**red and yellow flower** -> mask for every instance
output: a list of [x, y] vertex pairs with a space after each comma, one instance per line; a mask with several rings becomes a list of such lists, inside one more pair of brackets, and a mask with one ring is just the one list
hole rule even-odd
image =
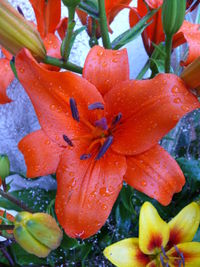
[[192, 241], [199, 226], [200, 220], [200, 209], [197, 203], [194, 202], [188, 205], [184, 208], [168, 223], [162, 220], [157, 211], [150, 202], [145, 202], [141, 208], [139, 220], [139, 238], [128, 238], [108, 246], [104, 251], [104, 255], [116, 266], [121, 267], [130, 267], [134, 266], [141, 267], [156, 267], [167, 266], [174, 267], [179, 266], [192, 267], [196, 267], [200, 266], [200, 242], [190, 242]]
[[173, 128], [181, 117], [200, 106], [197, 100], [187, 89], [183, 81], [177, 76], [170, 74], [160, 74], [153, 79], [139, 81], [129, 80], [129, 71], [128, 58], [126, 50], [117, 51], [107, 50], [95, 45], [90, 51], [85, 62], [82, 77], [70, 72], [51, 72], [41, 67], [27, 50], [22, 50], [16, 58], [16, 66], [19, 79], [31, 99], [40, 123], [41, 129], [26, 136], [19, 142], [19, 148], [24, 155], [27, 167], [27, 176], [32, 178], [49, 174], [56, 172], [58, 185], [56, 200], [56, 212], [59, 222], [69, 236], [74, 237], [86, 238], [96, 233], [106, 221], [122, 186], [123, 180], [138, 190], [156, 199], [164, 205], [168, 205], [174, 193], [180, 192], [185, 182], [183, 174], [175, 160], [157, 143], [169, 130]]

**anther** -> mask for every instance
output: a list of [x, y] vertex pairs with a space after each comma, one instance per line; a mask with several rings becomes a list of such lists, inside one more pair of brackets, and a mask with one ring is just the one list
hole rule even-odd
[[95, 126], [99, 127], [103, 130], [107, 130], [108, 129], [107, 120], [104, 116], [103, 118], [102, 118], [99, 120], [95, 121], [94, 125], [95, 123]]
[[185, 261], [183, 253], [181, 252], [180, 251], [176, 245], [174, 245], [174, 247], [178, 255], [181, 259], [180, 263], [184, 265], [182, 266], [185, 267]]
[[20, 6], [17, 6], [17, 9], [20, 14], [24, 17], [24, 14]]
[[167, 256], [163, 246], [161, 246], [161, 249], [164, 256], [167, 260], [169, 260], [168, 256]]
[[164, 260], [161, 254], [160, 253], [160, 257], [161, 265], [164, 267], [166, 267]]
[[115, 116], [112, 121], [112, 126], [116, 126], [116, 124], [120, 121], [122, 117], [122, 113], [117, 113], [119, 114]]
[[70, 106], [73, 119], [79, 122], [80, 121], [79, 112], [78, 111], [76, 102], [74, 98], [70, 98]]
[[104, 105], [102, 103], [98, 102], [88, 105], [88, 110], [92, 110], [99, 109], [104, 110]]
[[109, 136], [105, 141], [101, 148], [100, 149], [98, 154], [96, 158], [94, 159], [97, 160], [98, 160], [104, 156], [104, 155], [111, 145], [113, 141], [113, 136]]
[[85, 160], [91, 158], [91, 154], [83, 154], [80, 156], [80, 160]]
[[72, 147], [73, 145], [72, 141], [65, 135], [63, 135], [63, 138], [66, 143], [70, 146]]

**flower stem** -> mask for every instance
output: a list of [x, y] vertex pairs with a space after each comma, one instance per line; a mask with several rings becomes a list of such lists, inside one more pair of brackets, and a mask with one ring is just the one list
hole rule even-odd
[[14, 229], [14, 225], [0, 225], [0, 231], [5, 230], [13, 230]]
[[81, 68], [83, 67], [77, 66], [77, 65], [70, 62], [64, 62], [63, 60], [48, 56], [46, 56], [43, 61], [43, 63], [59, 67], [60, 68], [66, 69], [77, 73], [82, 74], [83, 69]]
[[99, 10], [100, 24], [102, 39], [104, 48], [111, 49], [111, 45], [108, 31], [107, 19], [105, 9], [105, 1], [103, 0], [98, 0]]
[[68, 25], [65, 38], [64, 38], [62, 46], [62, 53], [63, 59], [66, 63], [67, 62], [69, 57], [72, 46], [71, 48], [71, 40], [73, 35], [73, 31], [75, 26], [74, 15], [75, 17], [75, 8], [74, 6], [72, 7], [68, 7]]
[[32, 213], [32, 210], [27, 207], [24, 203], [13, 196], [11, 194], [7, 193], [0, 189], [0, 195], [5, 198], [12, 202], [18, 206], [22, 209], [24, 210]]
[[6, 249], [7, 248], [0, 248], [0, 250], [5, 258], [8, 260], [10, 266], [15, 266], [15, 264], [12, 258]]
[[143, 67], [139, 73], [136, 78], [136, 80], [141, 80], [146, 73], [149, 68], [149, 59], [148, 59]]
[[165, 45], [166, 47], [166, 51], [165, 66], [165, 71], [166, 73], [170, 73], [171, 59], [172, 42], [172, 39], [173, 35], [166, 35]]

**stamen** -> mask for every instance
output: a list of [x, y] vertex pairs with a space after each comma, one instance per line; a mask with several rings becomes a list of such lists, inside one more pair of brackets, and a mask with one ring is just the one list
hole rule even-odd
[[88, 105], [88, 110], [92, 110], [99, 109], [104, 110], [104, 105], [102, 103], [98, 102]]
[[91, 154], [84, 154], [80, 156], [80, 160], [85, 160], [91, 158]]
[[107, 120], [104, 116], [103, 118], [102, 118], [99, 120], [95, 121], [94, 125], [95, 123], [95, 126], [99, 127], [104, 130], [107, 130], [108, 129]]
[[112, 126], [116, 126], [116, 124], [120, 121], [122, 117], [122, 113], [117, 113], [119, 114], [115, 116], [112, 121]]
[[178, 255], [181, 259], [180, 263], [184, 264], [183, 265], [183, 267], [185, 267], [185, 261], [183, 253], [181, 252], [180, 251], [176, 245], [174, 245], [174, 247]]
[[161, 249], [164, 256], [167, 260], [169, 260], [168, 256], [167, 256], [163, 246], [161, 246]]
[[63, 135], [63, 138], [66, 143], [70, 146], [72, 147], [73, 145], [72, 141], [65, 135]]
[[164, 260], [161, 254], [160, 253], [160, 257], [161, 265], [164, 267], [166, 267], [165, 264]]
[[72, 114], [73, 119], [79, 122], [80, 121], [79, 112], [78, 111], [76, 102], [74, 98], [70, 98], [70, 106]]
[[101, 148], [100, 149], [98, 154], [96, 158], [94, 159], [97, 160], [98, 160], [103, 157], [106, 152], [111, 145], [113, 141], [113, 136], [109, 136], [105, 141]]
[[24, 17], [24, 14], [20, 6], [17, 6], [17, 9], [20, 14]]

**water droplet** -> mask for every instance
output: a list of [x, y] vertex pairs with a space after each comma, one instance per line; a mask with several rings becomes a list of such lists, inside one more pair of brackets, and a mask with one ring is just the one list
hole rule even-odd
[[19, 69], [21, 73], [24, 73], [25, 69], [22, 67]]
[[97, 53], [97, 56], [102, 56], [104, 54], [103, 50], [99, 50]]
[[55, 108], [56, 108], [54, 104], [51, 104], [50, 107], [51, 110], [55, 110]]
[[172, 93], [178, 93], [179, 92], [179, 88], [176, 86], [175, 85], [172, 89]]
[[51, 142], [47, 139], [46, 141], [45, 139], [45, 144], [49, 145], [50, 143]]
[[187, 106], [185, 105], [184, 104], [181, 108], [182, 110], [187, 112], [188, 111], [191, 109]]
[[181, 99], [179, 98], [175, 98], [173, 102], [179, 104], [177, 103], [181, 103]]
[[112, 61], [112, 62], [117, 63], [118, 61], [118, 59], [117, 58], [113, 58]]
[[141, 184], [141, 185], [145, 187], [146, 185], [147, 187], [147, 182], [146, 181], [142, 181]]
[[102, 67], [106, 67], [108, 65], [107, 62], [103, 62], [102, 65]]
[[103, 204], [102, 207], [103, 210], [107, 210], [107, 208], [108, 208], [106, 204]]

